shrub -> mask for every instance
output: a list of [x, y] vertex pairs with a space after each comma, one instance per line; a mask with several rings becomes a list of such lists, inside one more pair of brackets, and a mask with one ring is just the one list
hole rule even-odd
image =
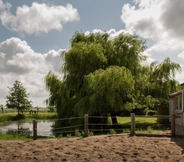
[[57, 137], [59, 138], [63, 138], [63, 135], [61, 134]]
[[75, 136], [77, 137], [81, 137], [81, 132], [80, 134], [79, 129], [76, 129], [75, 132]]
[[123, 133], [130, 133], [130, 129], [123, 129]]
[[[88, 136], [93, 136], [95, 134], [93, 132], [88, 130]], [[81, 136], [85, 137], [84, 136], [84, 131], [82, 131], [81, 134]]]
[[88, 136], [93, 136], [95, 134], [93, 132], [88, 130]]
[[147, 129], [148, 133], [152, 133], [153, 131], [152, 127], [150, 126], [148, 126]]
[[71, 138], [72, 137], [71, 133], [66, 135], [67, 138]]
[[116, 131], [114, 129], [110, 129], [110, 132], [108, 133], [112, 134], [116, 134]]
[[155, 115], [156, 113], [156, 111], [154, 110], [147, 110], [146, 115], [151, 116]]

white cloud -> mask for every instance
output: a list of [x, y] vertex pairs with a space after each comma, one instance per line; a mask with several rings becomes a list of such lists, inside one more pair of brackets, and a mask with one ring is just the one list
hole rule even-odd
[[3, 2], [4, 1], [0, 0], [0, 11], [3, 10], [7, 9], [8, 11], [11, 7], [11, 4], [6, 2], [7, 3], [3, 3]]
[[99, 34], [97, 33], [102, 34], [106, 33], [109, 34], [109, 38], [112, 39], [116, 37], [122, 33], [128, 33], [132, 34], [132, 32], [130, 31], [128, 31], [124, 29], [117, 31], [115, 29], [111, 29], [107, 31], [103, 31], [99, 29], [94, 29], [94, 30], [90, 32], [91, 31], [87, 31], [86, 30], [85, 35], [89, 35], [90, 33]]
[[[8, 28], [21, 34], [36, 34], [47, 33], [52, 30], [62, 30], [64, 24], [68, 22], [77, 21], [79, 20], [79, 15], [77, 9], [73, 8], [74, 7], [70, 4], [65, 5], [67, 6], [63, 6], [49, 5], [44, 3], [40, 4], [36, 2], [33, 2], [31, 7], [24, 5], [20, 7], [17, 8], [16, 13], [15, 15], [11, 14], [12, 13], [8, 10], [3, 11], [0, 15], [0, 19], [3, 25]], [[2, 6], [6, 5], [2, 3]]]
[[1, 97], [5, 98], [8, 92], [7, 86], [12, 87], [13, 84], [15, 80], [17, 80], [21, 81], [27, 90], [28, 93], [30, 93], [30, 99], [32, 99], [34, 103], [34, 105], [42, 105], [43, 100], [44, 100], [48, 97], [48, 93], [46, 92], [45, 87], [44, 79], [46, 75], [49, 71], [52, 71], [58, 75], [60, 75], [59, 73], [59, 69], [63, 63], [61, 58], [60, 55], [62, 51], [66, 51], [64, 49], [56, 51], [52, 50], [47, 53], [43, 54], [34, 52], [31, 48], [26, 42], [21, 40], [18, 38], [10, 38], [1, 43], [0, 44], [0, 80], [1, 84], [0, 89], [0, 102], [2, 99]]
[[[126, 30], [135, 32], [139, 35], [146, 39], [151, 39], [157, 44], [154, 46], [158, 46], [160, 51], [161, 50], [165, 50], [167, 48], [168, 50], [173, 49], [181, 49], [183, 45], [183, 39], [180, 39], [181, 36], [184, 36], [183, 28], [184, 26], [184, 20], [182, 15], [184, 14], [184, 1], [175, 0], [177, 1], [164, 0], [160, 1], [161, 0], [137, 0], [138, 7], [136, 9], [136, 6], [132, 6], [129, 4], [125, 4], [122, 8], [122, 13], [121, 18], [124, 23], [125, 23], [126, 29]], [[177, 44], [179, 40], [181, 43]]]
[[[180, 53], [184, 52], [184, 34], [183, 30], [184, 26], [184, 21], [183, 17], [184, 11], [184, 1], [178, 0], [173, 1], [169, 0], [135, 0], [135, 5], [125, 4], [122, 8], [122, 12], [121, 19], [125, 24], [127, 31], [131, 31], [136, 33], [142, 37], [146, 39], [151, 40], [152, 43], [145, 52], [151, 57], [155, 59], [161, 56], [165, 58], [169, 56], [172, 60], [177, 60], [176, 56]], [[179, 56], [181, 57], [181, 53]]]
[[180, 0], [176, 0], [172, 1], [173, 0], [167, 0], [166, 6], [162, 6], [163, 12], [160, 18], [163, 24], [165, 29], [171, 34], [171, 36], [183, 39], [184, 38], [184, 34], [183, 30], [184, 26], [184, 21], [183, 17], [184, 13], [184, 1]]
[[160, 17], [163, 11], [162, 10], [163, 5], [166, 3], [166, 0], [161, 1], [159, 0], [140, 0], [136, 2], [139, 3], [138, 8], [135, 7], [137, 6], [132, 6], [129, 4], [125, 4], [122, 8], [122, 13], [121, 18], [122, 20], [125, 24], [127, 30], [129, 31], [133, 31], [142, 36], [145, 38], [150, 38], [154, 40], [158, 40], [161, 34], [162, 35], [166, 35], [165, 31], [163, 29], [163, 25], [161, 21], [160, 22]]

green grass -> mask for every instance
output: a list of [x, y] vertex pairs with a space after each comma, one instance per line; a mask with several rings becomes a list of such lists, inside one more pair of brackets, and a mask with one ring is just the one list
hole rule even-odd
[[[57, 118], [57, 114], [54, 112], [40, 112], [37, 114], [33, 114], [25, 113], [24, 116], [26, 116], [22, 119], [26, 120], [41, 119], [55, 119]], [[13, 121], [19, 120], [17, 117], [17, 112], [11, 112], [7, 113], [3, 113], [3, 115], [1, 112], [0, 117], [0, 122]]]
[[57, 114], [54, 112], [52, 112], [42, 113], [41, 112], [37, 114], [27, 114], [25, 115], [25, 119], [31, 120], [34, 119], [56, 119], [57, 118]]
[[[33, 140], [33, 137], [32, 137], [28, 135], [21, 136], [16, 133], [14, 134], [5, 134], [0, 132], [0, 140], [18, 140], [29, 141]], [[40, 136], [42, 137], [38, 136], [38, 139], [41, 140], [46, 139], [50, 139], [54, 137], [48, 137]]]
[[[162, 124], [158, 123], [157, 118], [145, 117], [147, 118], [143, 117], [135, 117], [136, 130], [137, 134], [139, 132], [148, 133], [161, 132], [166, 131], [170, 129], [170, 124]], [[118, 122], [122, 128], [126, 130], [127, 128], [131, 129], [131, 118], [129, 117], [117, 117]], [[164, 120], [166, 121], [165, 118]]]
[[0, 140], [30, 140], [33, 138], [29, 136], [18, 136], [18, 134], [14, 133], [16, 134], [4, 134], [0, 132]]

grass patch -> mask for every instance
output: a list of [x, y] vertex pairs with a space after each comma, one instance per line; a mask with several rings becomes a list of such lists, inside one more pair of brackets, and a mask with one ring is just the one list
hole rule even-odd
[[[142, 117], [135, 117], [136, 131], [136, 132], [151, 133], [161, 132], [168, 131], [170, 128], [170, 124], [160, 124], [157, 119], [158, 118], [152, 118], [146, 117], [148, 118]], [[130, 130], [131, 126], [131, 118], [129, 117], [117, 117], [118, 122], [122, 128], [123, 129], [123, 133], [128, 132], [130, 132], [127, 130]]]
[[6, 113], [0, 114], [0, 122], [13, 121], [19, 120], [22, 119], [26, 120], [41, 119], [55, 119], [57, 118], [57, 114], [54, 112], [40, 112], [37, 114], [30, 114], [26, 113], [22, 115], [21, 114], [21, 118], [20, 118], [20, 114], [18, 117], [17, 113], [15, 113], [9, 112], [11, 113]]
[[54, 112], [47, 112], [49, 113], [45, 113], [31, 114], [27, 114], [25, 115], [25, 119], [31, 120], [34, 119], [57, 119], [57, 114]]
[[29, 136], [20, 136], [17, 134], [16, 133], [12, 134], [4, 134], [0, 132], [0, 140], [30, 140], [33, 138]]

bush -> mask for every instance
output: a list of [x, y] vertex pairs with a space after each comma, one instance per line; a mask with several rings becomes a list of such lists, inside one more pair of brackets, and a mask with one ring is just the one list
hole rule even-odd
[[148, 133], [152, 133], [153, 131], [152, 127], [150, 126], [148, 126], [147, 129]]
[[130, 133], [130, 129], [123, 129], [123, 133]]
[[146, 115], [151, 116], [155, 115], [156, 113], [156, 111], [154, 110], [147, 110], [146, 113]]
[[20, 120], [25, 119], [25, 115], [23, 114], [18, 114], [12, 118], [14, 119], [12, 120]]
[[75, 132], [75, 136], [77, 137], [81, 137], [81, 132], [80, 134], [79, 129], [76, 129]]
[[110, 132], [108, 133], [112, 134], [116, 134], [116, 131], [114, 129], [110, 129]]
[[61, 134], [57, 137], [59, 138], [63, 138], [63, 135]]
[[71, 138], [72, 137], [71, 133], [66, 135], [67, 138]]
[[[88, 130], [88, 136], [94, 136], [94, 133], [92, 131]], [[84, 136], [84, 131], [82, 131], [81, 134], [81, 136], [85, 137]]]

